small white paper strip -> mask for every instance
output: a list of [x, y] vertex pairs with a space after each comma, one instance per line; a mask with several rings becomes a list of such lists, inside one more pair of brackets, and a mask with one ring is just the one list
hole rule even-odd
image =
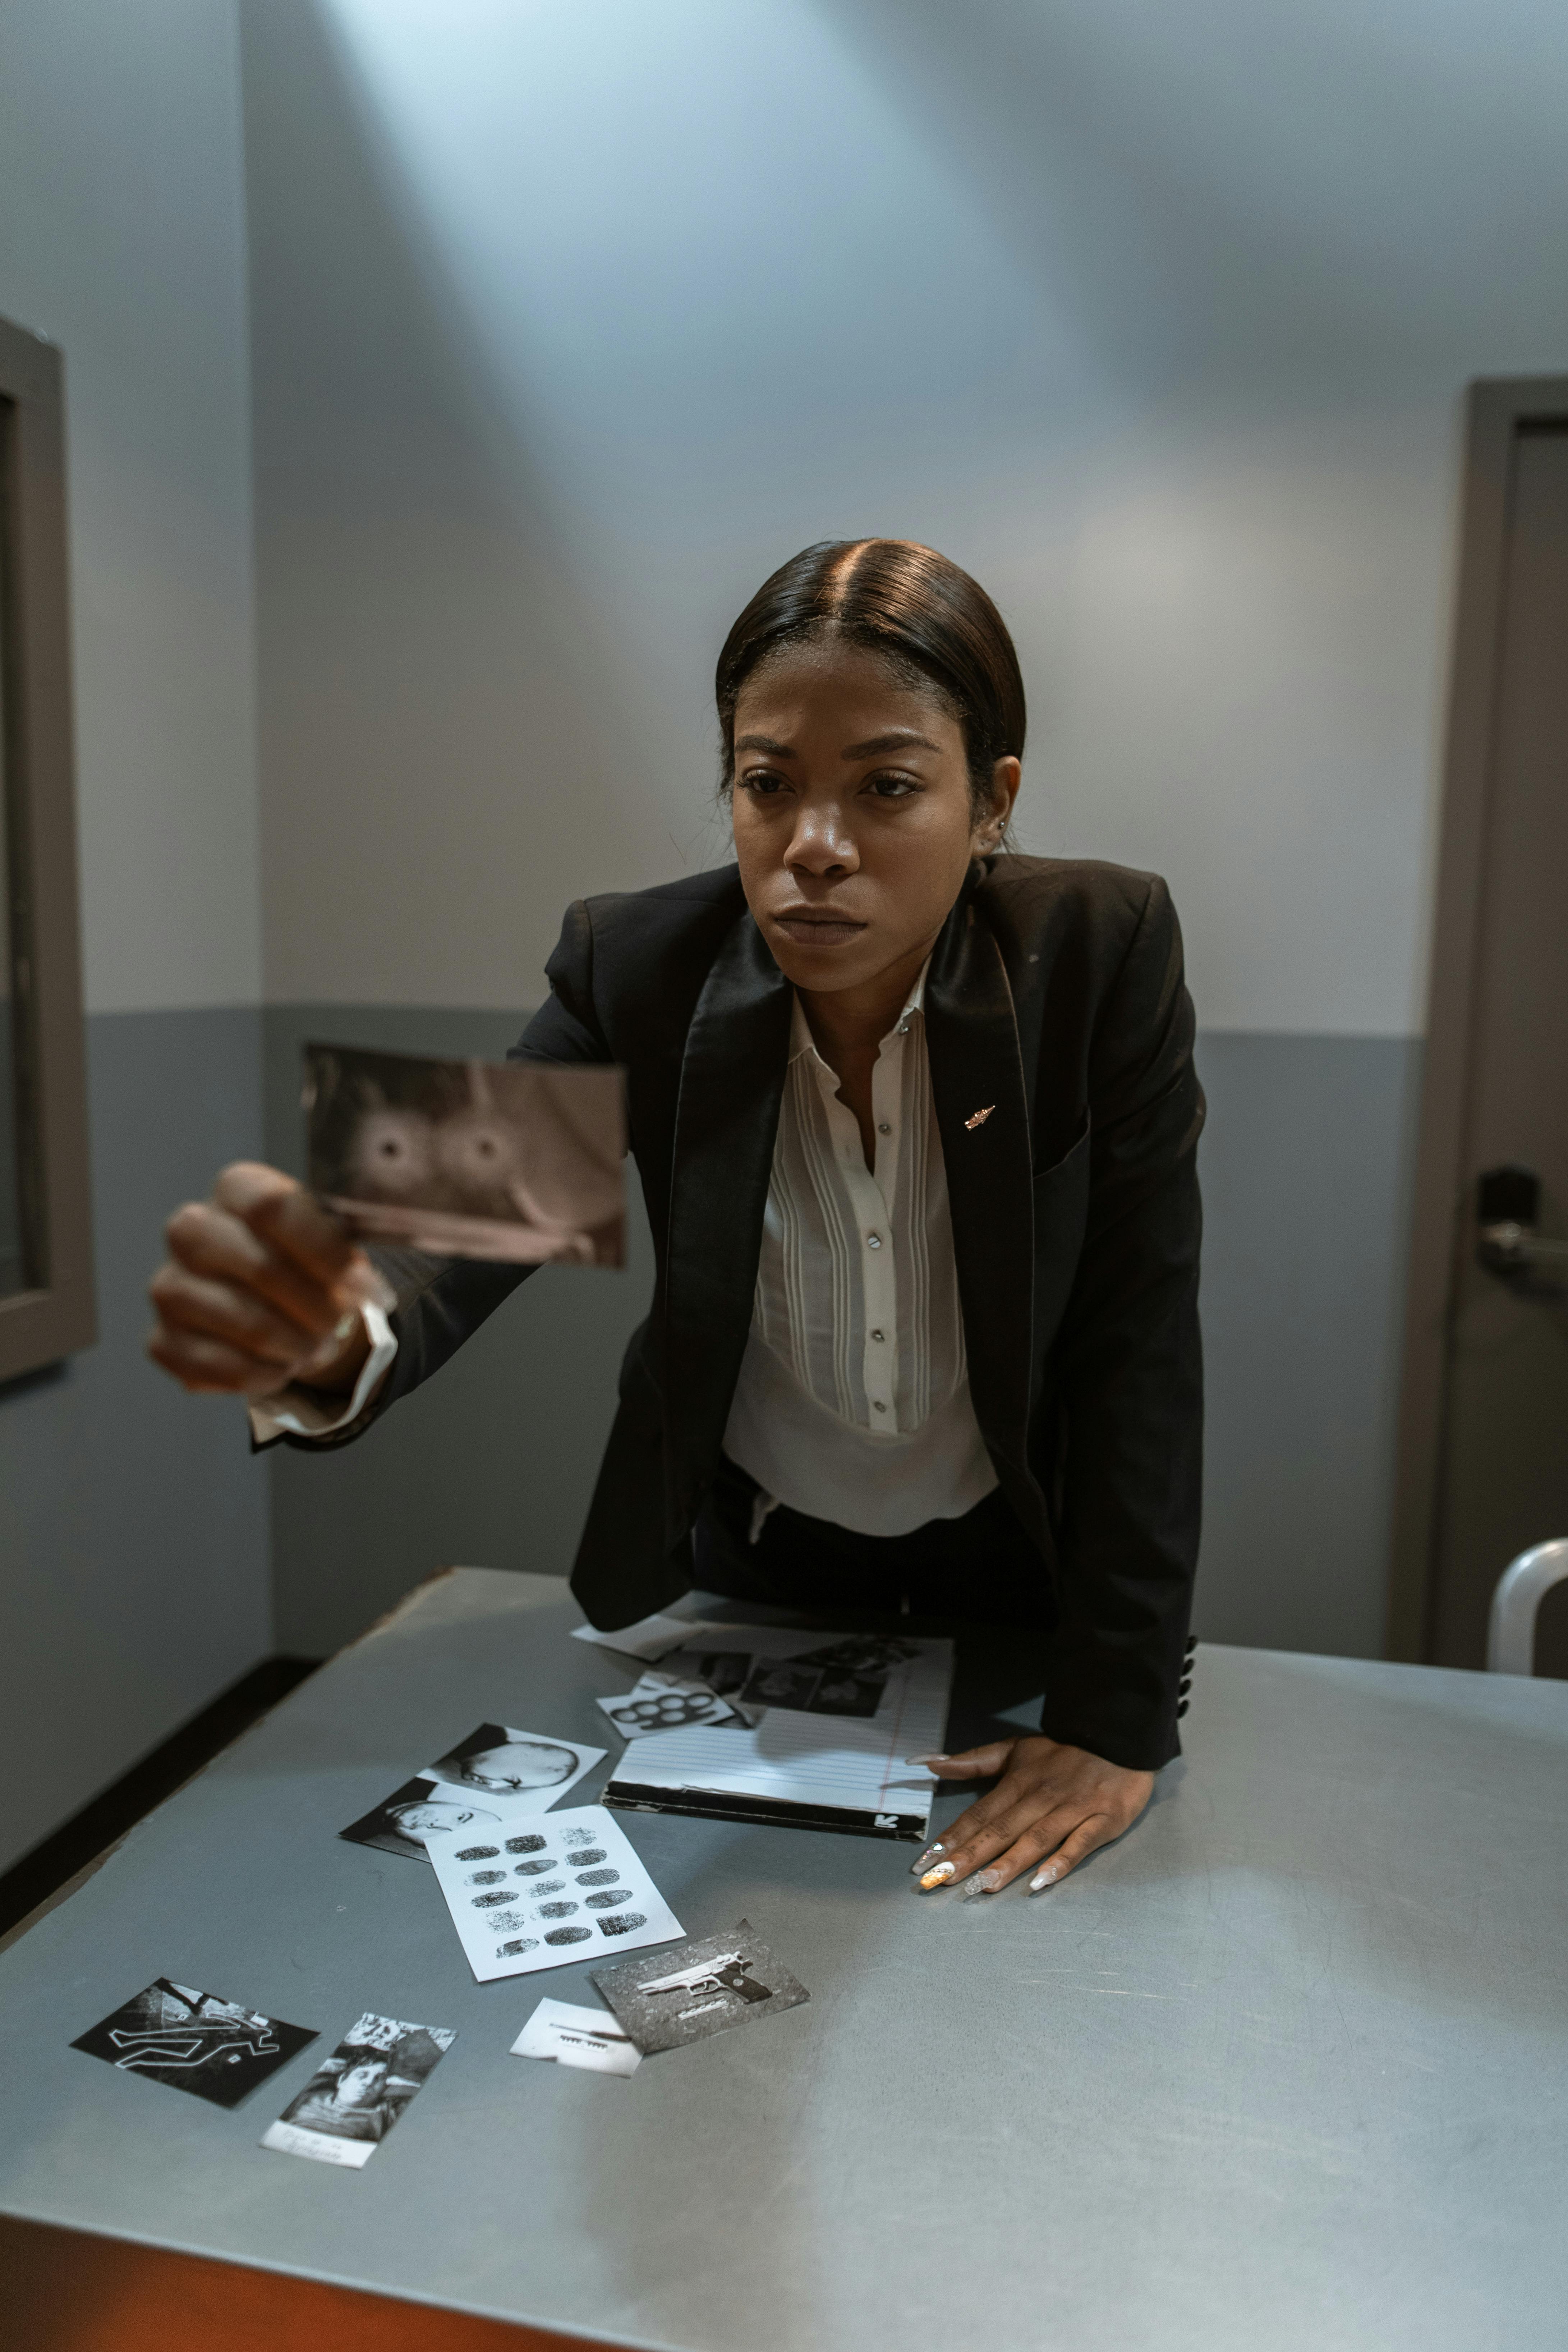
[[628, 1840], [605, 1808], [537, 1815], [526, 1839], [485, 1838], [428, 1852], [474, 1976], [482, 1982], [587, 1960], [604, 1960], [640, 1948], [679, 1939], [685, 1933]]
[[610, 2011], [571, 2005], [547, 1998], [541, 2000], [510, 2049], [513, 2054], [554, 2061], [565, 2065], [627, 2076], [640, 2065], [642, 2054]]
[[706, 1632], [721, 1630], [733, 1633], [734, 1629], [712, 1626], [706, 1621], [682, 1619], [671, 1615], [656, 1613], [626, 1628], [605, 1633], [586, 1623], [574, 1630], [574, 1637], [639, 1660], [653, 1662], [673, 1650], [691, 1643], [695, 1637]]

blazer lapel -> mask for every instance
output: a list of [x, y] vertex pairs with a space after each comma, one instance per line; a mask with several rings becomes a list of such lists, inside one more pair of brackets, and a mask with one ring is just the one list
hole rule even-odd
[[927, 1040], [934, 1104], [942, 1145], [972, 1394], [977, 1420], [1001, 1473], [1005, 1462], [1020, 1482], [1028, 1480], [1026, 1435], [1031, 1379], [1033, 1230], [1032, 1158], [1026, 1092], [1013, 996], [999, 946], [967, 889], [952, 911], [933, 952], [925, 995]]
[[793, 993], [746, 910], [723, 941], [701, 990], [688, 1034], [677, 1103], [663, 1309], [663, 1342], [669, 1516], [679, 1529], [689, 1524], [696, 1492], [716, 1463], [749, 1329], [763, 1225], [786, 1066]]

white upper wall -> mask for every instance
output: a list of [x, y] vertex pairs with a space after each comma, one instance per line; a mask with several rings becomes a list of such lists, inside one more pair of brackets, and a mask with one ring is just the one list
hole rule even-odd
[[1568, 351], [1568, 14], [1523, 0], [1185, 0], [1174, 9], [1131, 0], [245, 0], [246, 83], [253, 274], [268, 993], [279, 998], [494, 1004], [534, 1002], [563, 902], [583, 891], [649, 883], [722, 856], [708, 682], [726, 625], [765, 572], [812, 539], [879, 530], [932, 541], [984, 580], [1015, 627], [1032, 698], [1024, 845], [1163, 869], [1183, 909], [1200, 1017], [1208, 1026], [1395, 1034], [1419, 1027], [1462, 385], [1469, 376], [1562, 369]]
[[260, 973], [245, 254], [237, 33], [233, 0], [0, 0], [0, 313], [60, 345], [66, 360], [79, 823], [87, 1001], [93, 1012], [256, 1003]]

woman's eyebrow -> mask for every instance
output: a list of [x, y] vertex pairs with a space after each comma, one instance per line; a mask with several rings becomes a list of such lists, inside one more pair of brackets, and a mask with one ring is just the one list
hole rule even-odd
[[940, 747], [913, 730], [895, 729], [846, 748], [841, 755], [846, 760], [856, 761], [900, 749], [924, 748], [938, 753]]
[[761, 751], [781, 758], [796, 756], [792, 747], [762, 734], [752, 733], [737, 738], [735, 751]]

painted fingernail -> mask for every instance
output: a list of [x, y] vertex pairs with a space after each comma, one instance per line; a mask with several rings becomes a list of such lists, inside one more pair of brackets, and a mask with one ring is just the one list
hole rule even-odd
[[931, 1845], [910, 1867], [911, 1874], [920, 1875], [935, 1860], [942, 1855], [945, 1850], [942, 1843], [938, 1842]]
[[935, 1763], [952, 1760], [946, 1752], [933, 1752], [908, 1757], [904, 1760], [908, 1766], [931, 1765]]
[[1030, 1882], [1030, 1892], [1039, 1892], [1055, 1883], [1058, 1872], [1054, 1865], [1049, 1865], [1039, 1871]]
[[954, 1875], [955, 1866], [952, 1861], [944, 1861], [921, 1877], [919, 1884], [922, 1889], [931, 1889], [943, 1883]]
[[1003, 1883], [1003, 1874], [1000, 1869], [984, 1869], [968, 1881], [965, 1889], [966, 1899], [993, 1893]]

